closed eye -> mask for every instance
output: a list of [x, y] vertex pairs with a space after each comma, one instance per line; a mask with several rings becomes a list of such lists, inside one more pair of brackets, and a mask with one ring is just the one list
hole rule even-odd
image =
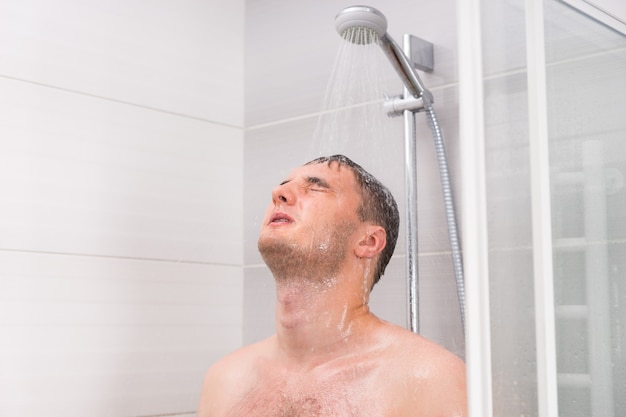
[[324, 180], [318, 177], [309, 177], [307, 178], [307, 182], [309, 185], [309, 189], [313, 191], [329, 191], [331, 188], [329, 184]]

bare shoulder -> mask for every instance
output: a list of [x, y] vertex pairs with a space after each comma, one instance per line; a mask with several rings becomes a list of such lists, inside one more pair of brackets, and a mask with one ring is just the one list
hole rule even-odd
[[208, 370], [205, 376], [197, 416], [202, 417], [212, 417], [223, 416], [242, 395], [248, 390], [250, 385], [254, 383], [254, 375], [250, 375], [250, 369], [254, 369], [254, 363], [265, 354], [270, 343], [270, 338], [239, 349], [227, 355], [212, 365]]
[[421, 336], [400, 327], [389, 325], [388, 331], [393, 337], [394, 342], [389, 351], [396, 357], [393, 365], [398, 375], [403, 375], [401, 387], [405, 387], [402, 402], [408, 409], [421, 411], [418, 415], [453, 417], [467, 416], [467, 400], [465, 363], [458, 356], [439, 345]]
[[425, 377], [434, 377], [438, 374], [443, 373], [449, 376], [452, 374], [462, 373], [465, 377], [465, 365], [462, 359], [440, 345], [418, 334], [414, 333], [394, 325], [391, 331], [394, 335], [397, 342], [396, 346], [401, 347], [405, 351], [409, 351], [414, 355], [411, 361], [412, 369]]

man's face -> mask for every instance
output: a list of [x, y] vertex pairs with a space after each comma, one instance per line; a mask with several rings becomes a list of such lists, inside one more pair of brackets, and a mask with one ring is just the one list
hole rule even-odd
[[355, 243], [356, 230], [360, 224], [357, 213], [360, 201], [356, 179], [350, 168], [333, 163], [323, 163], [299, 167], [290, 174], [287, 179], [272, 191], [272, 201], [267, 210], [261, 229], [258, 245], [263, 258], [275, 275], [287, 275], [302, 274], [305, 269], [310, 272], [317, 271], [327, 278], [338, 269], [351, 245]]

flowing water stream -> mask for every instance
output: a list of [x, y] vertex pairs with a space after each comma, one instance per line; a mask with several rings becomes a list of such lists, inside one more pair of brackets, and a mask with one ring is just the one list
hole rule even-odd
[[366, 44], [351, 41], [369, 35], [361, 28], [353, 28], [346, 31], [344, 40], [340, 40], [334, 64], [327, 86], [323, 106], [311, 144], [313, 154], [324, 155], [343, 153], [364, 166], [375, 174], [385, 171], [390, 159], [382, 156], [387, 155], [399, 156], [401, 162], [403, 147], [401, 129], [401, 120], [388, 118], [383, 109], [385, 94], [394, 95], [402, 92], [402, 85], [394, 78], [393, 91], [389, 92], [389, 79], [395, 75], [376, 41]]

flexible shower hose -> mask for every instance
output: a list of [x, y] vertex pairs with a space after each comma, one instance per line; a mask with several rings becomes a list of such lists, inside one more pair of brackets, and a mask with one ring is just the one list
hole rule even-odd
[[433, 135], [439, 168], [441, 184], [443, 194], [444, 206], [447, 222], [455, 278], [462, 326], [465, 332], [465, 297], [463, 267], [462, 257], [458, 235], [455, 210], [453, 201], [446, 154], [442, 135], [433, 106], [429, 106], [426, 110], [428, 119]]

